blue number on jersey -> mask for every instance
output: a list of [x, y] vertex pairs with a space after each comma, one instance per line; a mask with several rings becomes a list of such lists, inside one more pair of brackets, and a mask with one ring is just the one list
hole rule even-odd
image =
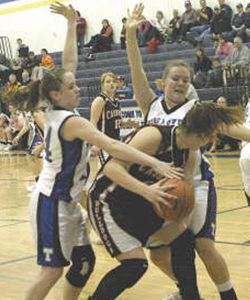
[[51, 163], [52, 161], [51, 156], [52, 154], [50, 150], [49, 151], [50, 146], [51, 132], [52, 128], [51, 130], [51, 127], [49, 127], [45, 140], [45, 159], [49, 162]]

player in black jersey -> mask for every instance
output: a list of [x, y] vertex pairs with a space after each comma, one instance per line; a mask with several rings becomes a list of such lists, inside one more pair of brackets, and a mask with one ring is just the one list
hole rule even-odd
[[[184, 223], [172, 223], [167, 225], [154, 211], [151, 199], [154, 187], [158, 185], [161, 178], [151, 169], [137, 164], [128, 164], [112, 159], [106, 163], [104, 167], [98, 174], [94, 183], [89, 192], [88, 209], [91, 222], [99, 234], [108, 252], [119, 261], [120, 265], [104, 276], [90, 300], [112, 300], [121, 294], [125, 289], [133, 286], [143, 275], [147, 269], [147, 260], [143, 248], [151, 238], [156, 237], [162, 239], [165, 243], [170, 244], [174, 273], [182, 288], [181, 292], [184, 300], [196, 300], [200, 299], [196, 284], [196, 278], [194, 262], [194, 236]], [[196, 156], [195, 151], [212, 139], [217, 130], [228, 130], [227, 126], [232, 129], [241, 122], [241, 113], [234, 109], [222, 108], [213, 103], [194, 106], [187, 114], [181, 125], [177, 127], [163, 126], [157, 125], [144, 127], [135, 134], [129, 142], [134, 147], [167, 162], [173, 162], [176, 167], [184, 167], [186, 181], [192, 182]], [[250, 131], [246, 129], [247, 135], [250, 140]]]
[[[117, 84], [117, 78], [112, 72], [108, 72], [101, 75], [101, 93], [93, 101], [91, 108], [91, 115], [90, 119], [91, 123], [108, 136], [115, 139], [120, 140], [120, 129], [125, 126], [130, 127], [135, 126], [138, 124], [129, 120], [125, 122], [122, 119], [122, 115], [120, 101], [119, 99], [114, 98], [114, 94]], [[100, 150], [94, 146], [92, 149], [92, 152], [98, 155], [102, 165], [104, 163], [108, 155], [104, 151]]]

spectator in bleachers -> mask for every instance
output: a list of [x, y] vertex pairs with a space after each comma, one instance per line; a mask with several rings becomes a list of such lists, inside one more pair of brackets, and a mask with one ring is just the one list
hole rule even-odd
[[243, 41], [243, 43], [246, 39], [246, 25], [245, 27], [246, 17], [247, 17], [245, 11], [244, 13], [243, 5], [240, 3], [236, 5], [237, 12], [234, 16], [232, 22], [232, 31], [230, 31], [227, 35], [228, 40], [232, 42], [234, 38], [234, 37], [239, 36]]
[[201, 9], [200, 10], [196, 10], [197, 16], [197, 25], [192, 27], [191, 26], [190, 32], [192, 33], [191, 37], [195, 39], [197, 38], [209, 28], [213, 17], [213, 10], [209, 7], [207, 6], [206, 1], [207, 0], [200, 0]]
[[148, 20], [144, 20], [146, 21], [139, 25], [137, 33], [137, 36], [139, 47], [143, 47], [147, 45], [147, 43], [153, 39], [154, 37], [154, 29], [150, 22]]
[[79, 11], [76, 11], [77, 15], [77, 25], [76, 29], [77, 37], [77, 42], [78, 54], [80, 50], [84, 45], [84, 39], [86, 31], [87, 23], [85, 18], [81, 17], [81, 15]]
[[177, 41], [177, 38], [179, 34], [180, 29], [178, 25], [179, 23], [180, 17], [177, 9], [174, 9], [173, 12], [173, 17], [169, 23], [168, 32], [168, 42], [172, 43]]
[[35, 55], [33, 51], [30, 51], [28, 57], [25, 61], [23, 65], [24, 68], [28, 71], [30, 76], [32, 75], [32, 72], [34, 68], [40, 65], [40, 61], [38, 57]]
[[248, 5], [246, 7], [246, 16], [245, 20], [246, 32], [246, 39], [248, 43], [250, 40], [250, 3], [248, 3]]
[[43, 48], [42, 50], [41, 48], [41, 57], [42, 55], [41, 62], [41, 66], [42, 66], [48, 69], [48, 70], [52, 70], [55, 69], [55, 65], [54, 64], [53, 59], [48, 53], [47, 49]]
[[221, 10], [219, 6], [215, 6], [214, 9], [213, 20], [212, 18], [211, 25], [211, 31], [214, 40], [218, 41], [219, 37], [222, 33], [223, 26], [222, 25], [223, 21], [221, 15]]
[[197, 16], [196, 12], [192, 7], [191, 1], [187, 0], [185, 2], [185, 11], [182, 15], [176, 26], [177, 26], [178, 29], [180, 29], [178, 40], [178, 42], [181, 42], [186, 39], [186, 34], [189, 30], [190, 32], [191, 27], [195, 26], [197, 22]]
[[111, 46], [113, 42], [113, 30], [109, 23], [110, 22], [106, 19], [103, 19], [102, 22], [102, 28], [100, 34], [97, 34], [91, 37], [91, 40], [84, 46], [90, 48], [90, 51], [87, 57], [87, 60], [94, 60], [94, 56], [93, 54], [98, 52], [109, 51], [111, 50]]
[[24, 86], [28, 85], [31, 81], [31, 79], [28, 71], [26, 70], [25, 69], [22, 73], [22, 86]]
[[24, 57], [28, 57], [29, 49], [29, 47], [23, 43], [21, 38], [18, 38], [17, 41], [17, 50], [16, 55], [15, 57], [17, 61], [19, 59], [17, 58]]
[[117, 87], [115, 91], [115, 98], [117, 98], [121, 100], [124, 99], [133, 99], [133, 89], [131, 87], [127, 86], [125, 81], [125, 77], [121, 75], [119, 75], [118, 77], [117, 75], [117, 79], [116, 83]]
[[121, 49], [126, 49], [126, 24], [127, 18], [125, 17], [123, 18], [122, 19], [122, 28], [120, 36], [120, 41]]
[[221, 32], [227, 32], [231, 31], [231, 24], [232, 14], [233, 12], [231, 7], [227, 4], [225, 4], [225, 0], [218, 0], [220, 6], [220, 10], [221, 26]]
[[223, 79], [223, 67], [220, 59], [218, 58], [213, 59], [212, 70], [209, 70], [207, 74], [206, 87], [218, 87], [222, 86], [223, 82], [222, 77]]
[[230, 61], [232, 56], [233, 44], [231, 42], [227, 41], [227, 39], [224, 35], [220, 35], [218, 43], [218, 47], [215, 54], [220, 57], [222, 61], [226, 62]]
[[159, 97], [163, 95], [164, 95], [164, 89], [163, 80], [160, 78], [159, 78], [154, 81], [156, 89], [155, 87], [154, 92], [158, 97]]
[[205, 87], [207, 78], [207, 75], [208, 71], [212, 69], [212, 62], [209, 57], [205, 54], [204, 49], [200, 48], [196, 50], [196, 60], [194, 64], [194, 70], [193, 81], [195, 88], [201, 88]]
[[17, 81], [17, 79], [16, 75], [12, 73], [12, 74], [9, 75], [9, 80], [7, 84], [6, 91], [7, 94], [16, 92], [19, 88], [21, 86], [20, 82]]

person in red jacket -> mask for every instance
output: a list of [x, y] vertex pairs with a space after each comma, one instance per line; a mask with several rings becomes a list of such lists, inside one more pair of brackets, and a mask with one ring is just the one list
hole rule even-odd
[[79, 11], [76, 11], [78, 17], [77, 18], [77, 25], [76, 29], [77, 37], [77, 44], [78, 52], [84, 45], [84, 39], [86, 31], [87, 23], [85, 19], [86, 18], [81, 17], [81, 15]]

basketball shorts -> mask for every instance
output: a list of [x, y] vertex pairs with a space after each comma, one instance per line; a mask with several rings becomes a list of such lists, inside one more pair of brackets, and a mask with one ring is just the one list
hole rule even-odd
[[86, 214], [82, 209], [79, 203], [73, 201], [69, 202], [62, 201], [46, 196], [39, 192], [37, 187], [32, 194], [29, 209], [30, 219], [34, 237], [37, 247], [37, 261], [39, 265], [53, 267], [61, 267], [69, 265], [73, 248], [76, 246], [82, 246], [89, 245], [90, 243], [87, 233], [85, 221]]
[[102, 240], [107, 250], [112, 257], [115, 257], [122, 253], [134, 250], [134, 249], [145, 246], [149, 237], [150, 236], [161, 228], [164, 222], [154, 211], [151, 205], [148, 201], [145, 201], [146, 204], [139, 209], [130, 209], [126, 211], [126, 209], [122, 209], [117, 200], [116, 204], [112, 203], [106, 198], [107, 202], [99, 199], [106, 195], [101, 194], [95, 198], [90, 192], [87, 202], [89, 217], [93, 227]]
[[244, 145], [241, 151], [240, 158], [239, 162], [242, 174], [242, 178], [244, 186], [245, 191], [248, 196], [250, 196], [250, 143], [248, 143]]
[[[187, 226], [194, 234], [196, 238], [207, 238], [213, 240], [215, 239], [216, 223], [217, 200], [215, 187], [212, 178], [208, 181], [197, 181], [194, 185], [195, 205], [193, 210], [190, 215], [186, 218], [185, 223], [186, 221]], [[147, 248], [151, 249], [158, 248], [165, 246], [161, 241], [154, 239], [151, 236], [147, 244]], [[165, 222], [163, 226], [167, 226], [170, 222]]]

